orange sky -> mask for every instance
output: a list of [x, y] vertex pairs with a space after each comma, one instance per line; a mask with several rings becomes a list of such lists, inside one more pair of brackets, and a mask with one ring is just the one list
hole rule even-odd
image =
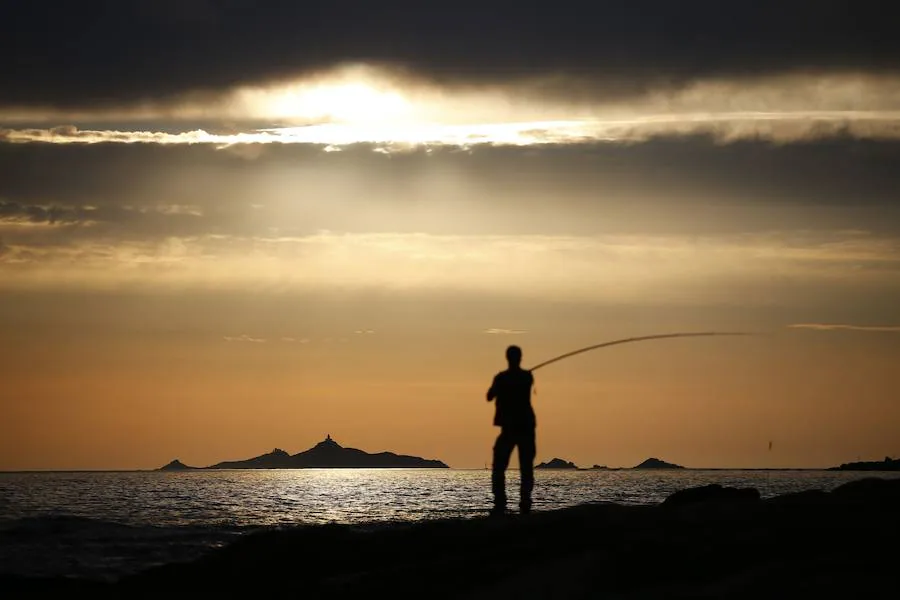
[[[694, 467], [824, 467], [861, 457], [871, 459], [895, 452], [900, 413], [897, 333], [785, 329], [771, 309], [710, 310], [610, 307], [494, 298], [448, 298], [423, 295], [317, 297], [249, 295], [49, 294], [5, 295], [3, 315], [18, 314], [0, 333], [4, 435], [0, 439], [1, 469], [153, 469], [175, 458], [199, 467], [226, 459], [246, 458], [280, 447], [293, 453], [306, 449], [329, 433], [341, 443], [373, 452], [387, 450], [441, 459], [457, 469], [484, 466], [496, 431], [483, 393], [495, 371], [503, 368], [503, 349], [513, 341], [525, 348], [525, 366], [571, 349], [607, 339], [679, 330], [740, 329], [763, 332], [753, 337], [662, 340], [604, 349], [564, 361], [537, 372], [538, 460], [561, 457], [581, 465], [632, 466], [650, 455]], [[517, 334], [486, 334], [489, 325], [525, 331]]]

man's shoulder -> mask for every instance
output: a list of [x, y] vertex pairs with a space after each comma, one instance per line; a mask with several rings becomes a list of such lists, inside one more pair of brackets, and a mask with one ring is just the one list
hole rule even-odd
[[533, 381], [533, 376], [531, 370], [519, 369], [507, 369], [496, 374], [494, 378], [496, 380], [501, 380], [505, 379], [512, 380], [524, 380]]

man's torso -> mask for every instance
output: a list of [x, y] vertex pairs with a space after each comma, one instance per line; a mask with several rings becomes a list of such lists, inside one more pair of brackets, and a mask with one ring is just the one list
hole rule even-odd
[[533, 377], [530, 371], [519, 369], [511, 369], [498, 373], [495, 377], [492, 387], [496, 393], [496, 409], [494, 425], [506, 428], [518, 429], [535, 428], [535, 417], [531, 402], [531, 393], [533, 382]]

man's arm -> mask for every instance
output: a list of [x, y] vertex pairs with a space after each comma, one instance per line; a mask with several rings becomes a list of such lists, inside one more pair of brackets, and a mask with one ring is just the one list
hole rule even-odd
[[497, 376], [493, 379], [491, 387], [488, 389], [486, 397], [487, 401], [489, 402], [496, 398], [497, 394], [497, 377]]

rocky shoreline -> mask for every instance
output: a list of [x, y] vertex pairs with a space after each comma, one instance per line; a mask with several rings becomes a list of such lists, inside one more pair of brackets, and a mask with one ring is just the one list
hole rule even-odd
[[900, 531], [900, 479], [865, 478], [845, 484], [830, 492], [810, 491], [761, 500], [757, 490], [708, 486], [679, 491], [656, 506], [631, 506], [603, 503], [535, 513], [526, 518], [452, 520], [366, 526], [312, 526], [252, 534], [192, 562], [158, 567], [109, 583], [67, 579], [0, 578], [0, 593], [9, 598], [61, 597], [73, 593], [93, 598], [241, 598], [275, 594], [280, 598], [349, 598], [387, 595], [393, 598], [620, 598], [897, 597], [895, 545]]

